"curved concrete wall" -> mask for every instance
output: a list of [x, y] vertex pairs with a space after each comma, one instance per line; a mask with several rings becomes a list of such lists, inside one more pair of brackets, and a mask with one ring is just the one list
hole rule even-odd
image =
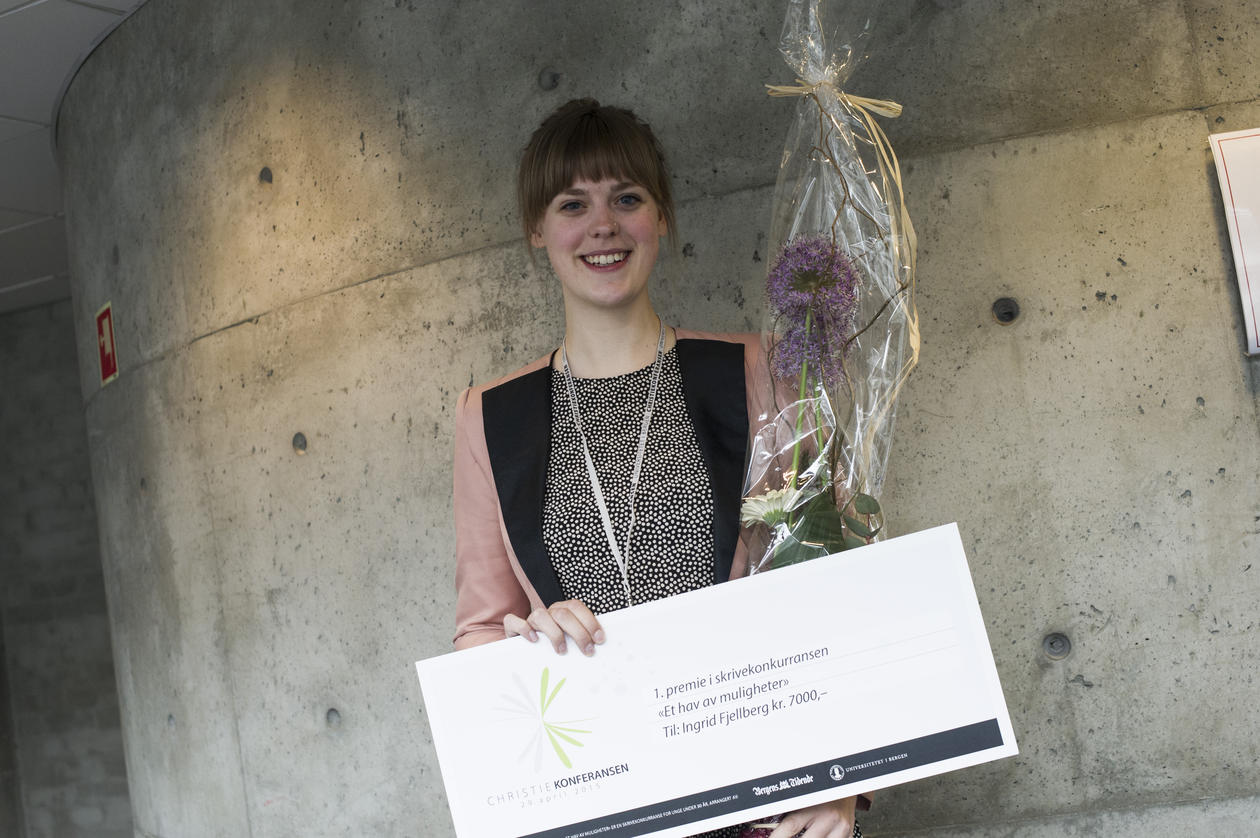
[[[546, 271], [529, 265], [511, 206], [515, 153], [540, 117], [565, 99], [586, 94], [638, 108], [672, 151], [681, 203], [680, 255], [665, 266], [656, 297], [668, 320], [719, 330], [757, 327], [769, 198], [790, 102], [765, 98], [761, 85], [787, 76], [775, 50], [781, 10], [741, 2], [513, 3], [150, 1], [91, 56], [66, 95], [60, 127], [79, 350], [137, 835], [306, 836], [451, 834], [411, 661], [448, 650], [452, 615], [449, 471], [452, 405], [460, 389], [546, 352], [560, 336], [559, 297]], [[1020, 758], [887, 793], [867, 825], [885, 835], [956, 823], [958, 835], [1060, 835], [1071, 815], [1107, 812], [1110, 835], [1148, 828], [1156, 806], [1209, 799], [1158, 817], [1198, 825], [1256, 816], [1258, 704], [1243, 701], [1257, 656], [1254, 620], [1260, 461], [1255, 366], [1240, 359], [1239, 313], [1204, 134], [1260, 122], [1258, 103], [1234, 102], [1260, 83], [1259, 26], [1244, 0], [1099, 3], [1069, 0], [1018, 11], [978, 1], [916, 4], [854, 86], [915, 107], [893, 137], [907, 151], [910, 203], [920, 229], [925, 357], [906, 394], [887, 500], [897, 531], [960, 521], [1024, 752]], [[122, 375], [103, 389], [97, 383], [92, 314], [108, 299], [113, 303]], [[1014, 326], [997, 326], [987, 309], [1001, 295], [1019, 297], [1024, 313]], [[1044, 658], [1040, 641], [1051, 630], [1069, 633], [1076, 647], [1064, 662]], [[1082, 106], [1081, 90], [1107, 91]]]

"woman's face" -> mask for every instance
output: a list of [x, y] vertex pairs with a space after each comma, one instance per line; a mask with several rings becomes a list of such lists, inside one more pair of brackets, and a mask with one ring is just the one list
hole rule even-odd
[[545, 247], [551, 263], [561, 283], [567, 308], [590, 306], [602, 308], [627, 307], [645, 297], [648, 280], [658, 254], [660, 237], [667, 233], [666, 224], [658, 206], [644, 187], [614, 177], [596, 181], [578, 180], [553, 198], [547, 208], [539, 228], [530, 236], [533, 247]]

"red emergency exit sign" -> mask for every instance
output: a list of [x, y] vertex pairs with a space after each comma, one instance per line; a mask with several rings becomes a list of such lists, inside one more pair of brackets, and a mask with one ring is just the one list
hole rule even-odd
[[114, 380], [118, 375], [118, 364], [114, 334], [111, 303], [107, 302], [96, 314], [96, 321], [102, 386]]

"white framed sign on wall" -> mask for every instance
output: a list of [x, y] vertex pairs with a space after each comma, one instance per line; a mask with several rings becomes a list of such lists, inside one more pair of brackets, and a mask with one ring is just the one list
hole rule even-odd
[[1228, 230], [1231, 241], [1247, 337], [1247, 355], [1260, 355], [1260, 128], [1247, 130], [1216, 134], [1209, 137], [1220, 183]]

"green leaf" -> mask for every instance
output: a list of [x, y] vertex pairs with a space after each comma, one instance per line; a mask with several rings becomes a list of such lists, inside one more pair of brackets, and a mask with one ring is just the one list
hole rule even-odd
[[850, 531], [855, 535], [864, 538], [869, 538], [873, 536], [874, 532], [862, 522], [855, 518], [845, 515], [844, 521]]
[[879, 503], [874, 497], [861, 493], [857, 493], [853, 499], [853, 505], [856, 512], [860, 514], [873, 515], [880, 514], [881, 509]]
[[877, 521], [863, 521], [857, 515], [879, 515], [880, 507], [875, 498], [865, 494], [856, 494], [851, 502], [856, 515], [845, 515], [835, 508], [832, 498], [828, 493], [822, 492], [810, 498], [793, 513], [794, 522], [778, 542], [770, 562], [771, 569], [866, 545], [868, 541], [882, 530]]
[[544, 667], [541, 676], [539, 708], [540, 715], [544, 713], [545, 711], [549, 678], [549, 668]]
[[583, 743], [576, 739], [562, 732], [561, 729], [549, 724], [545, 726], [548, 732], [578, 747], [583, 747]]
[[567, 680], [566, 678], [562, 678], [556, 685], [549, 698], [547, 698], [545, 703], [542, 708], [542, 713], [545, 715], [550, 705], [554, 700], [561, 688]]
[[571, 762], [557, 740], [555, 735], [547, 726], [546, 731], [550, 741], [558, 757], [566, 768], [572, 768]]
[[865, 540], [852, 535], [846, 535], [844, 537], [844, 541], [845, 549], [853, 549], [866, 546]]
[[819, 555], [826, 555], [843, 549], [844, 524], [843, 517], [835, 507], [827, 493], [820, 493], [805, 504], [798, 514], [798, 519], [790, 534], [800, 543], [816, 545], [824, 549]]
[[811, 559], [820, 557], [828, 554], [825, 549], [821, 549], [813, 545], [804, 545], [794, 539], [789, 538], [777, 545], [770, 563], [770, 568], [778, 568], [802, 562]]

